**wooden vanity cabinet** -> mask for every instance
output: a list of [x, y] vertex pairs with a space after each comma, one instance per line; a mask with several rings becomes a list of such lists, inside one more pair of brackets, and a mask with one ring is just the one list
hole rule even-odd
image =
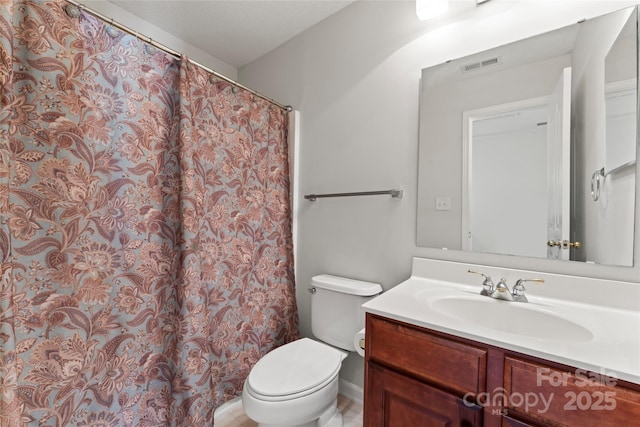
[[364, 427], [486, 426], [491, 427], [554, 426], [614, 426], [633, 425], [640, 422], [640, 386], [612, 378], [461, 338], [407, 324], [367, 313], [366, 326]]
[[510, 397], [504, 404], [504, 413], [509, 415], [509, 419], [523, 423], [515, 424], [503, 421], [502, 426], [517, 426], [521, 425], [540, 426], [552, 425], [614, 427], [632, 425], [640, 425], [640, 386], [600, 374], [536, 359], [505, 353], [503, 383], [505, 395]]
[[[487, 350], [434, 335], [409, 325], [396, 322], [368, 314], [366, 326], [364, 427], [377, 427], [482, 426], [483, 408], [474, 403], [476, 395], [485, 390], [487, 365]], [[469, 391], [472, 397], [465, 399], [465, 395]]]

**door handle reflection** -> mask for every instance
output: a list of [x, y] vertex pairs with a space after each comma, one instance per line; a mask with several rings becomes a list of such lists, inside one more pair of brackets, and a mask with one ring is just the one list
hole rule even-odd
[[553, 247], [557, 246], [563, 249], [568, 249], [572, 247], [576, 249], [580, 249], [582, 245], [580, 241], [572, 242], [571, 242], [567, 240], [558, 241], [550, 240], [546, 243], [549, 247]]

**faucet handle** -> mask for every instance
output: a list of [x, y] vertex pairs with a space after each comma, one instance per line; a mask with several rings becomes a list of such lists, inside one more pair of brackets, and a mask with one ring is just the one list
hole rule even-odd
[[483, 277], [484, 279], [482, 284], [483, 288], [481, 292], [481, 295], [489, 296], [494, 290], [495, 286], [492, 281], [491, 277], [481, 272], [470, 269], [469, 268], [468, 273], [484, 276]]
[[523, 302], [528, 302], [528, 301], [525, 295], [525, 291], [526, 289], [523, 283], [525, 282], [544, 283], [544, 279], [540, 278], [534, 278], [532, 279], [518, 279], [512, 290], [513, 298], [514, 296], [514, 301]]

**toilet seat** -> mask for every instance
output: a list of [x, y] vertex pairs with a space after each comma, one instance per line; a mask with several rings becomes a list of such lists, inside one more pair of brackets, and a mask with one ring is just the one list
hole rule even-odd
[[251, 371], [247, 380], [248, 391], [258, 399], [272, 401], [290, 400], [310, 394], [324, 387], [337, 377], [340, 369], [342, 360], [346, 357], [345, 353], [327, 345], [307, 338], [303, 338], [278, 348], [270, 352], [258, 361]]

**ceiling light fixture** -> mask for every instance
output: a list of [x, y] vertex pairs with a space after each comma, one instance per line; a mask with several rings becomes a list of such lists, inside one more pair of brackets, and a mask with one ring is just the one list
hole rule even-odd
[[418, 18], [422, 21], [427, 20], [442, 14], [448, 10], [449, 4], [449, 0], [416, 0], [416, 11]]

